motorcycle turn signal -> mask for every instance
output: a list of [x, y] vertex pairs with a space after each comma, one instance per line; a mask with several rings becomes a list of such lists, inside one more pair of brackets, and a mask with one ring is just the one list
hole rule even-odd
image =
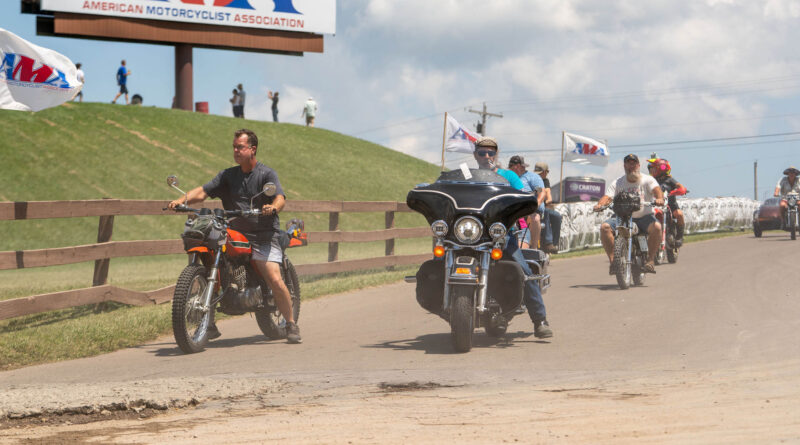
[[503, 254], [501, 249], [495, 248], [491, 250], [491, 258], [494, 260], [499, 260], [502, 258]]
[[436, 245], [434, 248], [433, 252], [435, 257], [440, 258], [444, 256], [445, 254], [445, 250], [443, 246], [441, 245]]

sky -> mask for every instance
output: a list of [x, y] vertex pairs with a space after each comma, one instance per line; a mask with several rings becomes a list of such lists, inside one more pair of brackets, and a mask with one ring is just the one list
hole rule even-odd
[[[194, 48], [194, 101], [208, 101], [211, 114], [232, 116], [229, 99], [236, 84], [242, 83], [247, 94], [245, 114], [248, 119], [272, 120], [267, 91], [280, 91], [280, 121], [302, 125], [301, 108], [310, 95], [320, 104], [316, 126], [361, 138], [440, 165], [445, 111], [470, 130], [481, 117], [467, 110], [483, 108], [502, 117], [488, 117], [486, 134], [497, 138], [503, 165], [514, 154], [523, 155], [527, 163], [548, 162], [552, 183], [559, 181], [562, 131], [607, 141], [611, 155], [607, 168], [563, 163], [563, 176], [593, 176], [611, 181], [623, 173], [622, 157], [635, 152], [643, 161], [653, 152], [670, 161], [673, 176], [690, 190], [690, 197], [735, 196], [754, 197], [754, 164], [757, 160], [758, 199], [771, 195], [785, 168], [800, 165], [800, 25], [800, 0], [492, 0], [337, 0], [336, 33], [324, 35], [324, 53], [307, 53], [301, 57]], [[36, 36], [34, 15], [20, 14], [19, 0], [3, 0], [0, 6], [0, 26], [34, 43], [60, 52], [82, 65], [86, 75], [84, 101], [110, 102], [116, 94], [115, 72], [123, 58], [131, 71], [128, 89], [143, 96], [145, 106], [170, 107], [174, 91], [174, 52], [173, 47]], [[463, 162], [476, 166], [470, 154], [446, 153], [446, 168], [454, 168]]]

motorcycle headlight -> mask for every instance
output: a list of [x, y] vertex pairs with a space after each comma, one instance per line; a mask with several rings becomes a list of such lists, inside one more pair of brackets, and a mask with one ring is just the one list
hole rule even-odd
[[455, 231], [455, 236], [458, 241], [465, 244], [472, 244], [478, 241], [481, 236], [483, 227], [479, 220], [470, 216], [460, 218], [456, 223], [454, 231]]
[[431, 229], [435, 237], [440, 238], [444, 237], [448, 231], [448, 226], [443, 220], [438, 220], [431, 224]]
[[790, 196], [787, 201], [789, 205], [793, 206], [796, 205], [797, 201], [797, 197], [795, 196]]
[[492, 239], [495, 240], [505, 237], [507, 229], [502, 223], [498, 222], [492, 224], [489, 229], [489, 233]]

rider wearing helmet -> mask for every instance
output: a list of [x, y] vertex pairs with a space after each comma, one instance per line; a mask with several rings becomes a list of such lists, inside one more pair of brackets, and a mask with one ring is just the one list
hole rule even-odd
[[671, 176], [671, 167], [669, 163], [666, 159], [661, 159], [654, 156], [648, 162], [648, 171], [657, 181], [661, 188], [668, 197], [668, 204], [677, 221], [677, 238], [674, 243], [678, 247], [682, 246], [684, 231], [684, 215], [677, 203], [676, 196], [681, 195], [685, 195], [687, 191], [686, 188]]
[[[784, 176], [777, 184], [774, 193], [775, 197], [781, 197], [793, 193], [800, 194], [800, 181], [798, 181], [798, 175], [800, 174], [800, 170], [792, 166], [783, 171]], [[781, 198], [780, 205], [782, 217], [782, 221], [786, 221], [786, 214], [788, 207], [787, 201]]]

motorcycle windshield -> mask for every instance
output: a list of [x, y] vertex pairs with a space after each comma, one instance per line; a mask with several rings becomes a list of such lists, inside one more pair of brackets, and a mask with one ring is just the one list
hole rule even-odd
[[538, 205], [536, 196], [513, 188], [505, 178], [489, 170], [470, 169], [470, 177], [466, 178], [461, 170], [443, 172], [434, 184], [420, 184], [409, 192], [406, 201], [409, 207], [425, 216], [429, 224], [437, 220], [443, 220], [451, 225], [457, 217], [468, 215], [479, 216], [487, 226], [495, 222], [501, 222], [508, 228], [519, 218], [534, 213]]

